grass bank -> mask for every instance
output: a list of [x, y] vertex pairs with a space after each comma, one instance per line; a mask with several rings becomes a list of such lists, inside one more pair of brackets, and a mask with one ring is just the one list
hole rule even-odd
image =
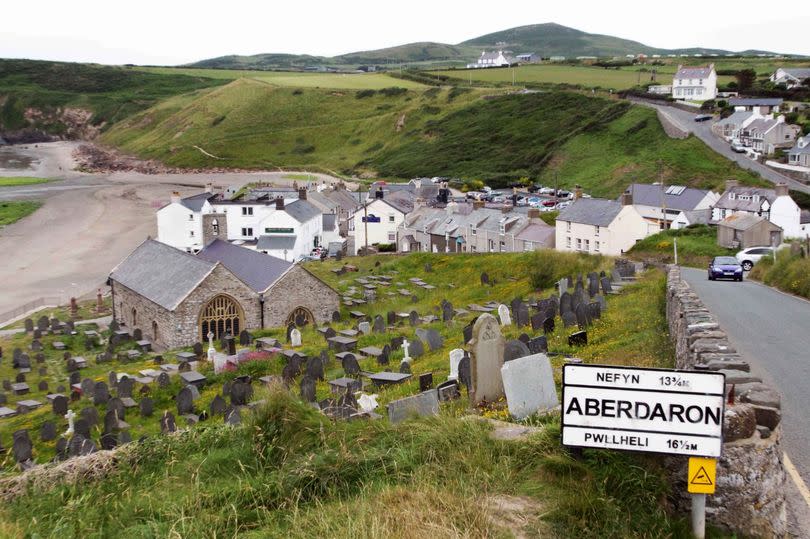
[[758, 262], [750, 272], [750, 277], [759, 280], [768, 285], [799, 296], [810, 299], [810, 258], [803, 257], [799, 254], [791, 254], [790, 250], [784, 249], [777, 252], [775, 259], [766, 256]]
[[627, 254], [634, 259], [648, 261], [654, 263], [668, 264], [674, 262], [674, 241], [677, 237], [678, 261], [680, 265], [701, 268], [706, 268], [713, 257], [718, 256], [733, 256], [737, 251], [717, 245], [717, 233], [716, 228], [705, 225], [692, 225], [683, 229], [670, 229], [648, 237], [636, 243]]
[[0, 187], [6, 187], [26, 185], [31, 185], [36, 184], [45, 183], [52, 180], [47, 179], [31, 177], [0, 177]]
[[3, 226], [11, 224], [31, 214], [39, 208], [43, 203], [36, 201], [4, 201], [0, 203], [0, 226]]

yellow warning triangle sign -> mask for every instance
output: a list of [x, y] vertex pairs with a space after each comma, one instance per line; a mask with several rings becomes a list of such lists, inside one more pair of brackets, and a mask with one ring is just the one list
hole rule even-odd
[[702, 465], [698, 470], [696, 474], [690, 479], [690, 483], [694, 485], [704, 485], [708, 486], [713, 484], [710, 477]]

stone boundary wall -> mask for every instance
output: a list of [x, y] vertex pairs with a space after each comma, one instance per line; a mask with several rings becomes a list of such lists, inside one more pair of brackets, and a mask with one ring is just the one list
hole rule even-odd
[[[751, 373], [749, 364], [742, 359], [715, 318], [688, 284], [681, 279], [680, 267], [669, 266], [668, 270], [666, 316], [676, 355], [676, 368], [688, 370], [710, 370], [724, 373], [726, 377], [726, 395], [734, 391], [734, 404], [726, 404], [723, 453], [718, 463], [716, 494], [707, 497], [707, 520], [713, 524], [746, 536], [765, 537], [784, 537], [787, 532], [787, 507], [785, 491], [786, 474], [782, 463], [781, 434], [781, 396]], [[679, 497], [676, 502], [684, 511], [689, 509], [689, 497], [686, 487], [686, 459], [672, 459], [669, 465]]]
[[680, 127], [665, 113], [658, 109], [656, 109], [658, 119], [664, 131], [670, 138], [677, 139], [683, 139], [688, 138], [689, 132], [684, 130]]

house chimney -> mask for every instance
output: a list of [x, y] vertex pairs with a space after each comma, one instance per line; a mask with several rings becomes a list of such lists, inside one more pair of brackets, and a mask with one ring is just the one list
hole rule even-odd
[[172, 192], [171, 197], [170, 199], [171, 203], [180, 203], [181, 199], [180, 193], [176, 191]]
[[278, 196], [275, 200], [276, 208], [276, 210], [284, 210], [285, 208], [285, 204], [284, 199], [282, 196]]
[[205, 192], [211, 194], [213, 194], [213, 184], [209, 182], [210, 183], [206, 183], [205, 188]]
[[307, 200], [307, 189], [305, 188], [299, 188], [298, 191], [299, 199], [302, 200]]
[[621, 202], [622, 206], [626, 206], [634, 204], [633, 203], [633, 198], [632, 193], [628, 192], [626, 192], [621, 195]]
[[575, 185], [574, 195], [574, 199], [576, 200], [582, 198], [582, 189], [580, 185]]
[[485, 202], [481, 200], [475, 200], [472, 202], [473, 208], [473, 210], [476, 210], [481, 209], [485, 207]]
[[382, 188], [383, 187], [378, 187], [376, 191], [375, 192], [375, 199], [377, 199], [382, 200], [384, 197], [384, 192]]
[[540, 210], [537, 208], [530, 208], [528, 211], [527, 215], [529, 219], [539, 219], [540, 217]]
[[739, 184], [740, 183], [736, 180], [726, 180], [725, 184], [726, 190], [731, 190], [729, 189], [736, 188]]
[[787, 196], [789, 196], [789, 189], [786, 183], [780, 183], [775, 185], [775, 193], [776, 197]]

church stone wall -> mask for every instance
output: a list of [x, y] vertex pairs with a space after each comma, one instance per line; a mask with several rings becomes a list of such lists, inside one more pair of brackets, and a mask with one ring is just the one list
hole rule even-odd
[[[140, 328], [144, 338], [150, 340], [156, 349], [177, 347], [175, 336], [175, 316], [173, 312], [169, 311], [140, 295], [118, 282], [112, 281], [111, 285], [113, 297], [116, 320], [126, 326], [130, 333], [136, 328]], [[153, 333], [153, 321], [157, 323], [157, 337]], [[132, 313], [134, 307], [137, 320], [133, 321]]]
[[340, 299], [338, 293], [319, 279], [300, 266], [296, 265], [276, 283], [265, 295], [265, 327], [279, 327], [285, 324], [288, 316], [299, 306], [309, 309], [317, 322], [325, 322], [330, 321], [333, 312], [340, 309]]

